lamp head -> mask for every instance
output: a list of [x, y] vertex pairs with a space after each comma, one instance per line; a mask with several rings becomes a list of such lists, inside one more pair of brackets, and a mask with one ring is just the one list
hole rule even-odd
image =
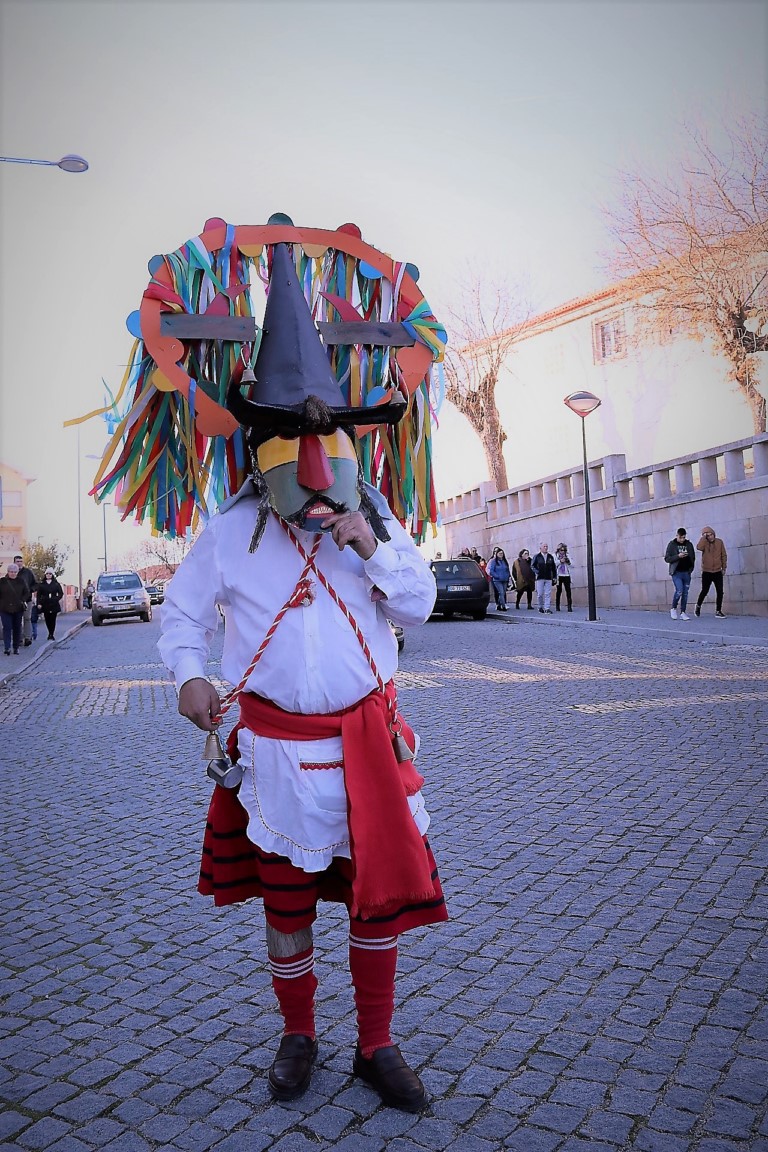
[[565, 405], [583, 419], [601, 405], [601, 400], [593, 394], [587, 391], [579, 391], [571, 394], [564, 398]]
[[57, 162], [57, 166], [65, 172], [76, 173], [82, 173], [88, 170], [89, 166], [88, 162], [83, 158], [74, 154], [67, 154]]

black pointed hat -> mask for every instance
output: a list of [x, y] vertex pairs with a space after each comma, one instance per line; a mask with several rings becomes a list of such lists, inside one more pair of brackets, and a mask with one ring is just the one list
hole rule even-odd
[[299, 282], [299, 278], [287, 245], [281, 242], [274, 247], [270, 280], [261, 341], [253, 371], [252, 395], [249, 400], [243, 396], [237, 383], [231, 380], [227, 394], [227, 406], [244, 428], [283, 429], [297, 432], [327, 430], [334, 426], [379, 423], [396, 423], [407, 409], [406, 399], [396, 392], [393, 400], [377, 406], [350, 407], [346, 405]]

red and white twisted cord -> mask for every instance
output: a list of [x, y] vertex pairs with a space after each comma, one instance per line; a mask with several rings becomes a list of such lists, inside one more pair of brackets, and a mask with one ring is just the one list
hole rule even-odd
[[387, 696], [386, 687], [382, 677], [378, 670], [367, 642], [354, 616], [332, 586], [323, 573], [315, 564], [315, 558], [317, 547], [313, 546], [312, 553], [308, 554], [306, 550], [285, 521], [278, 517], [279, 522], [282, 526], [300, 554], [306, 560], [305, 571], [310, 567], [347, 620], [351, 626], [373, 673], [379, 690], [385, 697], [391, 716], [390, 728], [393, 732], [399, 731], [401, 727], [397, 718], [397, 701]]
[[314, 569], [314, 560], [322, 540], [322, 534], [317, 533], [309, 555], [303, 548], [299, 549], [305, 560], [305, 565], [291, 595], [279, 611], [239, 683], [222, 699], [220, 711], [215, 719], [218, 723], [227, 713], [245, 686], [249, 678], [271, 640], [279, 624], [289, 609], [300, 605], [307, 595], [309, 590], [307, 578], [310, 569]]

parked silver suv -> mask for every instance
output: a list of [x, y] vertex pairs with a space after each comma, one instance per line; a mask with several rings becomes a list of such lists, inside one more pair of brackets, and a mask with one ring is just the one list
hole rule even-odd
[[150, 597], [138, 574], [133, 571], [103, 573], [99, 576], [91, 607], [93, 625], [99, 626], [107, 619], [137, 616], [144, 622], [149, 622], [152, 618]]

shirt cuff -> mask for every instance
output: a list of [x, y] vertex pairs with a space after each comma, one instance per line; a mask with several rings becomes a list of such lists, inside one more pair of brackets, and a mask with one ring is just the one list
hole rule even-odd
[[174, 677], [177, 694], [186, 682], [196, 678], [207, 679], [205, 669], [205, 665], [193, 654], [182, 656], [174, 669]]
[[394, 590], [392, 578], [396, 571], [398, 563], [398, 553], [393, 547], [385, 542], [378, 541], [375, 553], [364, 562], [365, 574], [372, 586], [378, 586], [385, 594], [388, 594], [387, 583]]

